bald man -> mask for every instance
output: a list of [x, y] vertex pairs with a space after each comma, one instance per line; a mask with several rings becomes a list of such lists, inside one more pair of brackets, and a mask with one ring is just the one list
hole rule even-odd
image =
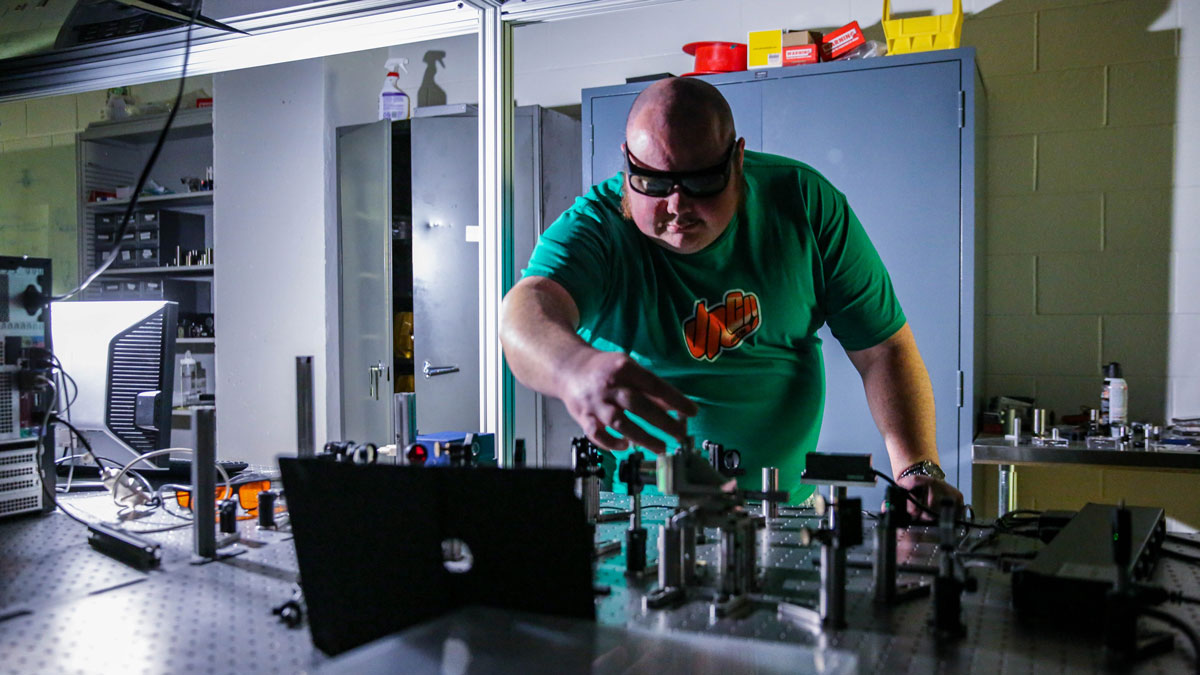
[[626, 123], [625, 171], [595, 186], [543, 234], [521, 279], [504, 298], [501, 339], [511, 370], [524, 385], [560, 400], [593, 442], [622, 456], [631, 451], [665, 452], [688, 435], [740, 449], [748, 476], [757, 481], [760, 466], [780, 467], [782, 488], [803, 500], [812, 490], [798, 484], [806, 453], [816, 448], [824, 401], [824, 373], [818, 329], [827, 323], [861, 375], [874, 420], [884, 438], [895, 478], [933, 505], [942, 496], [963, 500], [938, 467], [931, 383], [884, 266], [843, 194], [812, 168], [791, 159], [745, 150], [726, 101], [714, 86], [688, 77], [656, 81], [636, 98]]

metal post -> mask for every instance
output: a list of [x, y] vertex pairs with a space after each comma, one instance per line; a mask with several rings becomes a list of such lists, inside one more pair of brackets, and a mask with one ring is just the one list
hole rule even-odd
[[313, 356], [296, 356], [297, 435], [297, 457], [304, 458], [315, 456], [314, 390], [313, 385]]
[[[874, 602], [881, 604], [890, 604], [896, 596], [896, 577], [897, 573], [896, 564], [896, 535], [892, 524], [893, 514], [889, 511], [883, 513], [881, 519], [876, 523], [875, 536], [875, 562], [873, 569]], [[902, 503], [899, 508], [906, 508]]]
[[197, 429], [196, 434], [196, 446], [191, 469], [194, 552], [201, 558], [212, 558], [216, 556], [217, 546], [215, 531], [216, 520], [215, 425], [215, 408], [208, 406], [196, 408]]
[[739, 535], [734, 528], [722, 527], [719, 531], [719, 545], [718, 554], [720, 581], [720, 593], [727, 598], [741, 593], [738, 575], [739, 568], [737, 540]]
[[494, 433], [496, 447], [501, 449], [500, 466], [506, 468], [511, 466], [513, 377], [503, 361], [499, 346], [499, 311], [502, 297], [512, 284], [513, 218], [513, 77], [512, 25], [502, 20], [500, 0], [466, 0], [478, 10], [479, 134], [480, 149], [479, 178], [479, 222], [482, 228], [479, 250], [479, 334], [481, 431]]
[[580, 483], [580, 496], [583, 502], [588, 522], [595, 523], [599, 515], [600, 499], [600, 479], [596, 477], [584, 477], [579, 479]]
[[682, 529], [669, 523], [661, 526], [658, 541], [658, 578], [659, 588], [664, 590], [678, 588], [683, 585], [682, 555]]
[[[779, 491], [779, 481], [778, 468], [774, 467], [764, 467], [762, 470], [762, 491], [768, 493]], [[778, 502], [771, 500], [764, 500], [764, 515], [770, 519], [775, 519], [779, 517], [779, 507]]]
[[998, 516], [1003, 516], [1015, 508], [1016, 504], [1016, 497], [1017, 477], [1014, 465], [1002, 464], [999, 467], [998, 510]]
[[838, 527], [839, 511], [846, 499], [848, 489], [843, 486], [831, 486], [830, 528], [833, 532], [833, 541], [822, 546], [821, 555], [821, 584], [819, 600], [820, 613], [825, 627], [842, 628], [845, 624], [846, 549], [839, 540]]
[[688, 586], [695, 586], [698, 582], [696, 559], [697, 526], [690, 517], [680, 526], [681, 532], [681, 555], [683, 575], [683, 583]]
[[417, 434], [416, 394], [410, 392], [394, 394], [394, 414], [395, 442], [400, 456], [410, 444], [416, 442]]

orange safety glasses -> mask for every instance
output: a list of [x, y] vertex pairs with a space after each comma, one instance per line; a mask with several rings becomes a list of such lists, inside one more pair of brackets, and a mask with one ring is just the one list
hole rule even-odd
[[[253, 517], [256, 513], [258, 506], [258, 495], [260, 491], [270, 490], [271, 484], [270, 480], [258, 480], [234, 485], [230, 487], [217, 487], [216, 492], [216, 498], [218, 502], [230, 498], [231, 489], [236, 489], [239, 503], [243, 510], [250, 514], [246, 517]], [[179, 507], [191, 510], [191, 490], [176, 490], [175, 497]]]

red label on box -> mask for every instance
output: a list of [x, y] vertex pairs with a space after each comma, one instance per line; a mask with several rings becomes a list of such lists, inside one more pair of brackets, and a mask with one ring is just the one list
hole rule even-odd
[[806, 44], [808, 45], [789, 46], [783, 48], [783, 54], [782, 65], [787, 66], [816, 63], [820, 60], [820, 56], [817, 44]]
[[865, 44], [865, 39], [857, 22], [853, 21], [845, 26], [829, 33], [824, 36], [821, 47], [825, 60], [834, 60], [845, 54], [860, 45]]

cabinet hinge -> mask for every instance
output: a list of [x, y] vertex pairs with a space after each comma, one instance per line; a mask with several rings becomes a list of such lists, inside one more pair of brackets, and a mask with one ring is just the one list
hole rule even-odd
[[965, 90], [958, 90], [958, 128], [965, 128], [966, 124], [966, 103]]
[[964, 371], [958, 370], [956, 377], [957, 381], [956, 385], [957, 397], [957, 407], [961, 408], [964, 404]]

